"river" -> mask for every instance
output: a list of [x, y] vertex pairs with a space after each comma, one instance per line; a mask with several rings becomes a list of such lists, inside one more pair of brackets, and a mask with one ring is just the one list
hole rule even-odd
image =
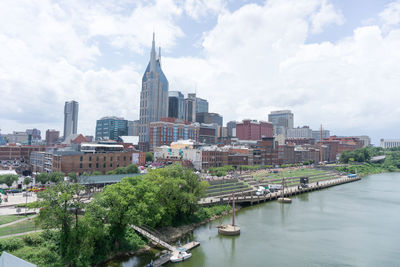
[[[193, 239], [201, 243], [200, 247], [193, 249], [191, 259], [182, 263], [165, 265], [178, 267], [221, 266], [245, 266], [249, 267], [262, 266], [400, 266], [400, 173], [388, 173], [366, 176], [360, 181], [333, 187], [323, 190], [295, 196], [291, 204], [281, 204], [275, 201], [265, 203], [241, 209], [237, 212], [236, 221], [241, 228], [241, 235], [236, 237], [218, 236], [216, 226], [221, 222], [218, 220], [197, 228], [191, 235], [182, 240], [182, 243]], [[141, 266], [154, 255], [150, 253], [139, 257], [134, 257], [111, 265], [113, 266]], [[229, 223], [232, 217], [226, 217], [222, 222]]]

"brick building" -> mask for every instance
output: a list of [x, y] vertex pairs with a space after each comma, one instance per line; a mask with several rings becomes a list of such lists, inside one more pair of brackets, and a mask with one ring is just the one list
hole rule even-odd
[[263, 136], [264, 137], [272, 137], [273, 135], [273, 126], [271, 123], [262, 121], [258, 122], [254, 120], [242, 120], [244, 121], [240, 123], [236, 123], [236, 137], [240, 140], [261, 140]]
[[31, 152], [34, 151], [45, 151], [46, 147], [44, 146], [28, 146], [10, 145], [6, 145], [4, 146], [0, 146], [0, 160], [15, 160], [25, 162], [29, 162]]
[[191, 124], [180, 119], [172, 118], [162, 118], [161, 121], [155, 122], [150, 123], [150, 150], [154, 151], [154, 148], [165, 145], [169, 146], [173, 142], [180, 140], [188, 140], [190, 139], [198, 142], [199, 136], [200, 126], [197, 124]]
[[213, 146], [209, 147], [204, 147], [202, 150], [202, 169], [207, 169], [211, 167], [219, 167], [223, 166], [228, 165], [228, 157], [229, 153], [228, 150], [219, 148], [216, 146]]
[[81, 174], [85, 173], [91, 173], [95, 171], [99, 171], [105, 173], [108, 171], [113, 170], [119, 167], [124, 167], [132, 163], [132, 152], [126, 151], [107, 152], [101, 153], [94, 153], [72, 152], [59, 152], [61, 151], [53, 153], [52, 168], [52, 172], [62, 172], [66, 174], [72, 172]]

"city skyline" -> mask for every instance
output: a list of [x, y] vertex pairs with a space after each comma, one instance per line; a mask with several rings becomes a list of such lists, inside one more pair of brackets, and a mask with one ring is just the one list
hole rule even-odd
[[[170, 83], [170, 91], [195, 92], [210, 103], [210, 110], [220, 114], [228, 121], [249, 118], [267, 121], [269, 111], [289, 109], [296, 115], [296, 126], [308, 125], [315, 130], [321, 124], [335, 135], [371, 135], [374, 144], [379, 144], [379, 138], [398, 138], [400, 111], [395, 104], [399, 79], [398, 61], [400, 56], [397, 51], [400, 5], [400, 1], [357, 1], [347, 5], [337, 1], [317, 1], [296, 1], [296, 13], [287, 1], [247, 2], [239, 4], [221, 1], [206, 2], [200, 1], [192, 6], [171, 1], [125, 5], [119, 1], [104, 9], [105, 1], [92, 6], [93, 14], [78, 3], [69, 4], [47, 1], [35, 7], [27, 3], [23, 4], [2, 2], [0, 33], [0, 52], [4, 60], [0, 66], [0, 89], [5, 101], [1, 108], [0, 126], [3, 134], [30, 128], [62, 130], [63, 102], [73, 99], [80, 103], [79, 132], [94, 136], [95, 122], [100, 117], [109, 115], [123, 117], [129, 120], [139, 120], [139, 98], [141, 82], [151, 42], [151, 35], [154, 29], [164, 52], [162, 67]], [[139, 22], [144, 22], [135, 30], [128, 29]], [[58, 26], [57, 30], [49, 26], [48, 20]], [[81, 19], [73, 20], [71, 14], [80, 15]], [[22, 22], [18, 25], [11, 25], [15, 19]], [[46, 15], [38, 17], [36, 9]], [[5, 11], [18, 17], [10, 17]], [[39, 40], [36, 36], [46, 36]]]

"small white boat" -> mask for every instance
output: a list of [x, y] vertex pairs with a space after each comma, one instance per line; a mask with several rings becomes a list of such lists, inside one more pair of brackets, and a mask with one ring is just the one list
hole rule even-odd
[[170, 261], [174, 263], [176, 262], [180, 262], [184, 261], [188, 259], [192, 256], [192, 254], [185, 251], [180, 251], [176, 253], [175, 253], [170, 257]]

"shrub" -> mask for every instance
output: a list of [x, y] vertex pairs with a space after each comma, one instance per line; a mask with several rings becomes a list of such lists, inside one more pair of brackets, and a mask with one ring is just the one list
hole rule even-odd
[[44, 241], [44, 240], [41, 233], [33, 233], [31, 234], [25, 235], [23, 238], [23, 240], [26, 245], [33, 246], [37, 246], [45, 242]]
[[44, 247], [34, 247], [26, 246], [13, 252], [14, 255], [28, 261], [38, 265], [39, 266], [62, 266], [60, 262], [60, 259], [56, 251], [53, 250], [46, 246]]
[[5, 251], [3, 250], [9, 251], [13, 251], [23, 247], [24, 245], [24, 243], [22, 239], [16, 238], [12, 237], [14, 238], [0, 239], [0, 251]]

